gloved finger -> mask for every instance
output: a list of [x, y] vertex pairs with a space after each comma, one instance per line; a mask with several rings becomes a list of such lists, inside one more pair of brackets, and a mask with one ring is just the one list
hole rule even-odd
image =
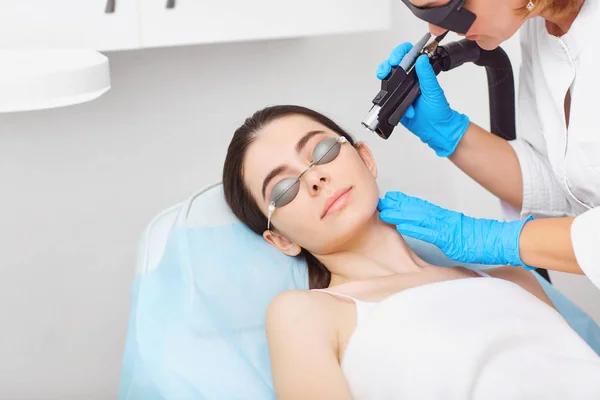
[[411, 119], [415, 116], [415, 110], [411, 103], [407, 109], [402, 118]]
[[404, 42], [393, 49], [388, 60], [390, 65], [395, 66], [397, 66], [405, 56], [412, 48], [413, 47], [412, 43], [408, 42]]
[[391, 191], [386, 193], [385, 197], [382, 200], [386, 206], [388, 205], [387, 201], [390, 201], [396, 204], [395, 208], [397, 209], [400, 205], [405, 209], [410, 206], [413, 209], [428, 210], [428, 212], [441, 211], [447, 211], [436, 205], [425, 200], [416, 197], [410, 196], [398, 191]]
[[389, 210], [393, 210], [398, 211], [402, 213], [413, 214], [419, 213], [420, 214], [424, 212], [430, 213], [430, 207], [425, 204], [421, 202], [411, 200], [403, 201], [397, 201], [393, 199], [384, 198], [378, 200], [378, 207], [379, 211]]
[[407, 236], [430, 243], [435, 244], [437, 237], [437, 233], [433, 230], [421, 227], [417, 227], [412, 225], [404, 224], [396, 226], [396, 230], [402, 235]]
[[408, 125], [411, 120], [403, 116], [400, 120], [400, 124], [406, 128], [410, 130]]
[[378, 199], [378, 203], [377, 208], [379, 211], [382, 211], [386, 209], [390, 208], [390, 205], [391, 204], [382, 202], [382, 199]]
[[384, 202], [390, 202], [395, 205], [396, 208], [401, 205], [403, 207], [408, 207], [408, 206], [420, 208], [424, 207], [428, 207], [431, 205], [428, 202], [419, 198], [407, 195], [402, 192], [398, 191], [388, 191], [382, 200]]
[[427, 56], [425, 55], [420, 55], [415, 64], [415, 68], [419, 82], [422, 94], [427, 97], [435, 96], [439, 95], [443, 93], [436, 76]]
[[425, 213], [408, 213], [403, 211], [393, 210], [384, 210], [380, 212], [379, 217], [382, 221], [392, 225], [403, 225], [403, 224], [415, 226], [433, 226], [432, 222]]
[[392, 200], [397, 202], [401, 202], [407, 200], [410, 196], [407, 195], [402, 192], [398, 191], [389, 191], [385, 193], [384, 199]]
[[393, 199], [386, 197], [382, 198], [378, 198], [378, 207], [381, 207], [381, 209], [391, 208], [395, 208], [398, 204], [398, 202]]
[[399, 212], [415, 211], [415, 208], [393, 200], [386, 199], [384, 198], [385, 199], [380, 199], [378, 202], [378, 207], [379, 211], [391, 210]]
[[376, 73], [377, 78], [381, 80], [385, 79], [390, 73], [393, 67], [389, 64], [388, 60], [386, 60], [379, 64]]
[[391, 209], [398, 210], [402, 209], [403, 205], [402, 201], [397, 201], [397, 200], [386, 197], [382, 198], [384, 199], [379, 199], [378, 202], [378, 207], [380, 211], [387, 209]]

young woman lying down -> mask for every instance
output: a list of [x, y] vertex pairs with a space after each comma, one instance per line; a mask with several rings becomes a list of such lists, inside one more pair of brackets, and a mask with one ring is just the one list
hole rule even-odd
[[223, 183], [227, 202], [239, 219], [282, 253], [306, 258], [311, 290], [286, 291], [275, 298], [267, 310], [266, 327], [275, 393], [282, 399], [600, 399], [600, 358], [570, 327], [553, 306], [534, 276], [526, 270], [509, 266], [478, 272], [461, 267], [440, 267], [426, 263], [415, 254], [392, 225], [385, 224], [378, 215], [378, 193], [376, 163], [366, 144], [357, 143], [333, 121], [312, 110], [296, 106], [276, 106], [256, 112], [234, 133], [225, 161]]

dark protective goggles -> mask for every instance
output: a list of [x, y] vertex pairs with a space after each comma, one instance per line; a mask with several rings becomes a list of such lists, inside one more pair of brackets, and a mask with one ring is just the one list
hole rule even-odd
[[408, 0], [402, 0], [405, 5], [409, 8], [414, 15], [424, 21], [456, 33], [462, 34], [466, 34], [476, 19], [476, 15], [463, 7], [466, 0], [450, 0], [447, 4], [435, 7], [421, 8], [414, 5]]
[[315, 147], [312, 154], [312, 162], [309, 166], [300, 176], [287, 178], [283, 179], [276, 184], [271, 191], [268, 215], [268, 222], [267, 229], [270, 229], [270, 222], [272, 214], [276, 207], [282, 207], [288, 204], [295, 198], [299, 191], [301, 178], [312, 166], [326, 164], [334, 160], [339, 155], [342, 143], [347, 143], [347, 139], [341, 135], [339, 138], [331, 137], [321, 140]]

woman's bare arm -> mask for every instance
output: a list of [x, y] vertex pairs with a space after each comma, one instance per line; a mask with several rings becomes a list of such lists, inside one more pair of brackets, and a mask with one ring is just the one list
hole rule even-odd
[[270, 305], [266, 317], [266, 326], [274, 387], [277, 398], [286, 400], [297, 399], [322, 399], [351, 400], [352, 396], [336, 356], [337, 342], [337, 333], [326, 309], [311, 292], [303, 291], [288, 291], [277, 296]]
[[506, 267], [502, 267], [484, 270], [493, 277], [510, 281], [517, 284], [553, 308], [555, 307], [536, 278], [531, 272], [519, 267], [508, 266]]

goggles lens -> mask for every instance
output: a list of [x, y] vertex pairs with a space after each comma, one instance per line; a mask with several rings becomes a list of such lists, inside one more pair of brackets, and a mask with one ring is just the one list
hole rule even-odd
[[347, 139], [342, 136], [335, 138], [332, 137], [321, 140], [315, 147], [312, 154], [312, 162], [306, 170], [299, 176], [295, 178], [293, 177], [283, 179], [276, 184], [271, 191], [269, 208], [268, 223], [268, 229], [270, 229], [270, 221], [273, 211], [278, 207], [282, 207], [290, 203], [298, 194], [300, 186], [300, 180], [305, 173], [313, 166], [326, 164], [334, 160], [339, 155], [342, 143], [346, 143]]

